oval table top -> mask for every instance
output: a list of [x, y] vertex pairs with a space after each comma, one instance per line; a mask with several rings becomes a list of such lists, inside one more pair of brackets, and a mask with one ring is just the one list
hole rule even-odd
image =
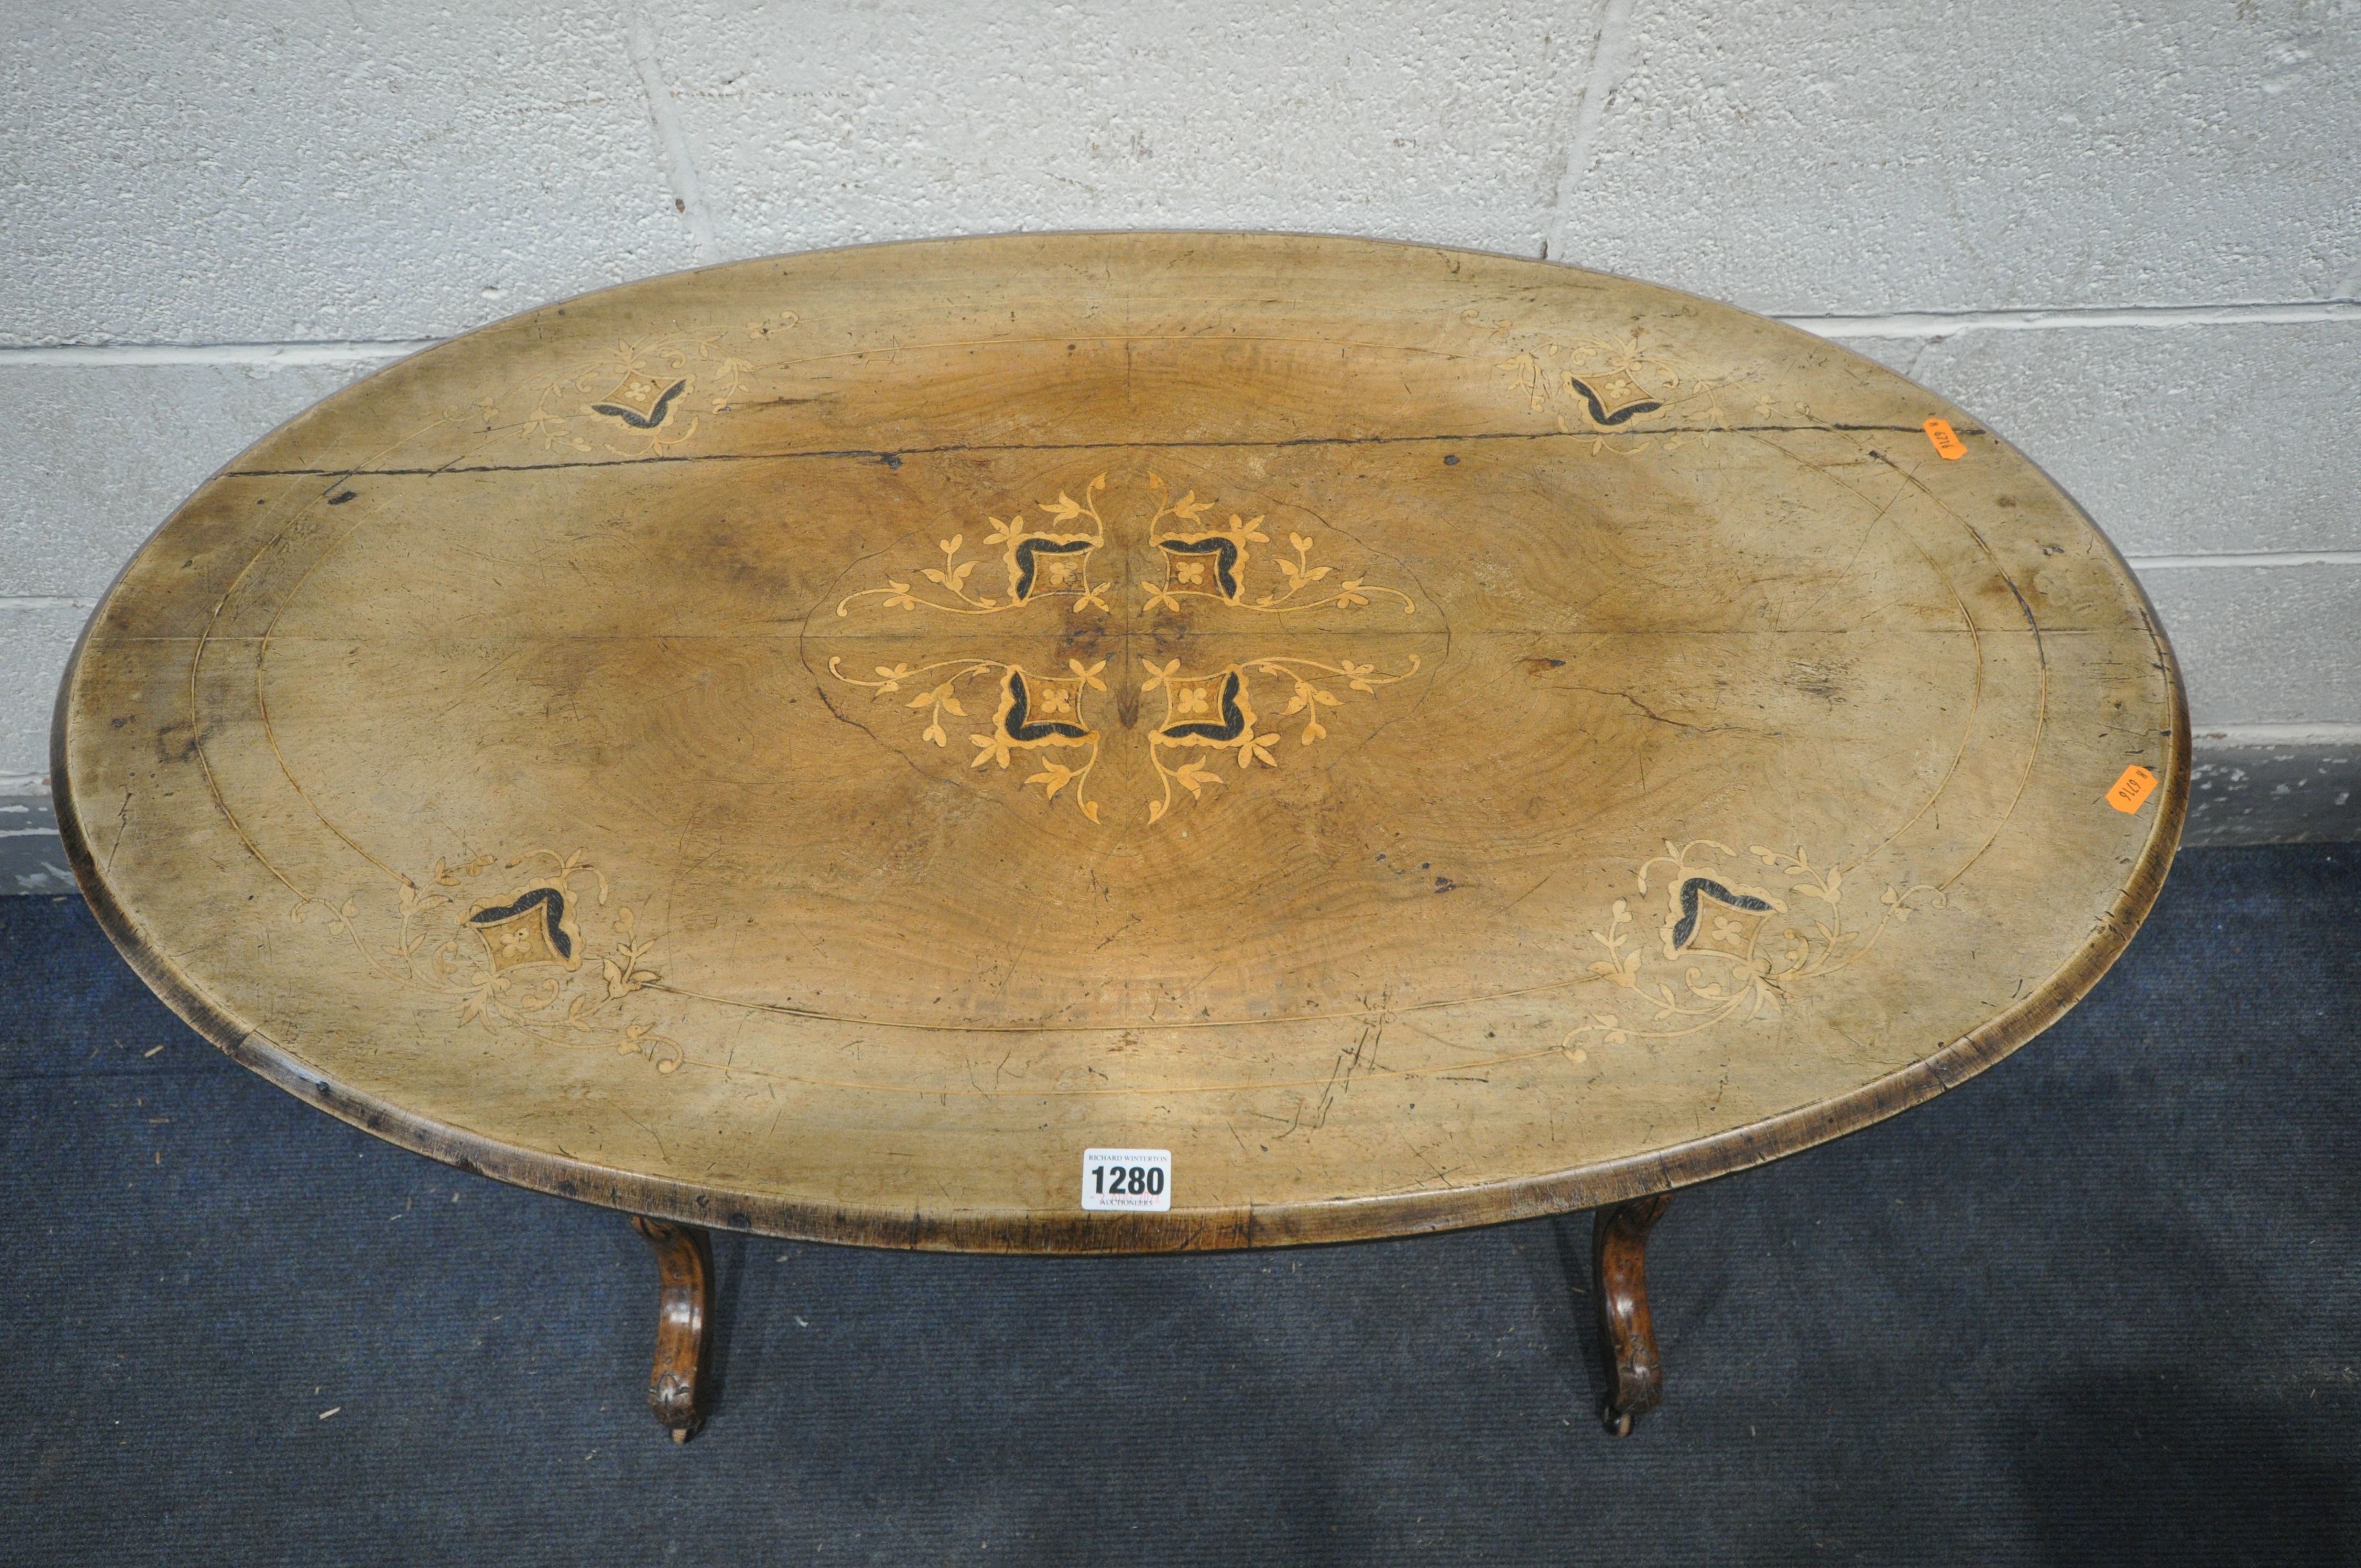
[[[145, 546], [99, 607], [61, 691], [54, 763], [60, 820], [90, 901], [144, 977], [210, 1038], [284, 1087], [392, 1141], [511, 1181], [657, 1215], [815, 1239], [952, 1249], [1086, 1252], [1275, 1245], [1401, 1234], [1595, 1205], [1743, 1168], [1868, 1124], [1978, 1071], [2056, 1018], [2092, 985], [2145, 916], [2176, 846], [2188, 775], [2185, 707], [2168, 643], [2122, 559], [2059, 488], [1969, 415], [1875, 364], [1795, 329], [1661, 288], [1543, 263], [1365, 240], [1159, 234], [1027, 236], [886, 246], [719, 266], [538, 309], [417, 355], [322, 402], [216, 475]], [[1169, 1212], [1085, 1212], [1082, 1157], [1087, 1148], [1170, 1151]]]

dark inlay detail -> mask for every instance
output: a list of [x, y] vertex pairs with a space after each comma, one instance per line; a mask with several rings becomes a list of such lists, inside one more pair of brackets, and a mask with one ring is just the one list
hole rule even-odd
[[1092, 540], [1058, 541], [1040, 537], [1027, 537], [1017, 543], [1015, 557], [1017, 567], [1014, 596], [1021, 601], [1028, 598], [1035, 584], [1037, 557], [1041, 554], [1072, 554], [1083, 553], [1094, 547], [1096, 542]]
[[537, 907], [543, 910], [547, 939], [552, 948], [563, 959], [572, 959], [571, 938], [562, 927], [565, 907], [564, 894], [556, 888], [544, 886], [530, 890], [510, 904], [483, 909], [467, 916], [470, 926], [489, 927]]
[[1238, 556], [1238, 546], [1227, 537], [1208, 537], [1196, 539], [1168, 538], [1158, 541], [1159, 546], [1166, 551], [1183, 555], [1205, 555], [1213, 557], [1216, 581], [1223, 598], [1236, 599], [1238, 589], [1235, 572]]
[[686, 384], [685, 379], [675, 382], [660, 395], [646, 415], [642, 415], [629, 408], [615, 403], [599, 403], [592, 405], [592, 411], [618, 418], [631, 428], [642, 430], [653, 429], [664, 423], [668, 415], [670, 405], [685, 389]]
[[1692, 877], [1681, 884], [1678, 896], [1681, 917], [1672, 932], [1672, 946], [1677, 952], [1695, 933], [1699, 916], [1699, 897], [1701, 894], [1736, 909], [1752, 912], [1768, 912], [1774, 906], [1762, 899], [1734, 893], [1716, 881], [1701, 877]]
[[1235, 740], [1246, 729], [1246, 720], [1238, 702], [1242, 685], [1240, 674], [1232, 670], [1224, 682], [1221, 702], [1222, 722], [1196, 721], [1167, 726], [1159, 733], [1170, 739], [1201, 739], [1222, 742]]
[[1585, 400], [1591, 416], [1598, 424], [1607, 427], [1619, 426], [1641, 414], [1656, 411], [1663, 406], [1660, 401], [1645, 400], [1628, 404], [1609, 413], [1592, 388], [1577, 378], [1568, 376], [1568, 382]]
[[1087, 737], [1088, 731], [1079, 724], [1050, 720], [1028, 721], [1028, 695], [1026, 681], [1021, 672], [1010, 671], [1008, 685], [1011, 705], [1004, 721], [1005, 731], [1010, 739], [1022, 741], [1037, 741], [1055, 737], [1081, 740]]

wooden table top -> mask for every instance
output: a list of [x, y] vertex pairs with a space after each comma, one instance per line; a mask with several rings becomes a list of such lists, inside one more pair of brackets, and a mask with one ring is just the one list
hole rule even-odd
[[[1272, 1245], [1395, 1234], [1593, 1205], [1741, 1168], [1860, 1126], [1973, 1074], [2059, 1016], [2122, 949], [2156, 895], [2180, 831], [2187, 778], [2186, 713], [2169, 647], [2121, 558], [2064, 493], [1971, 416], [1851, 352], [1728, 306], [1565, 267], [1433, 248], [1299, 236], [1038, 236], [882, 247], [741, 263], [628, 286], [522, 315], [412, 357], [326, 400], [237, 458], [163, 525], [101, 604], [60, 693], [54, 766], [60, 820], [92, 905], [147, 981], [209, 1037], [287, 1089], [390, 1140], [513, 1182], [659, 1215], [802, 1237], [922, 1247], [1075, 1252]], [[1085, 1212], [1086, 1148], [1170, 1150], [1169, 1212]]]

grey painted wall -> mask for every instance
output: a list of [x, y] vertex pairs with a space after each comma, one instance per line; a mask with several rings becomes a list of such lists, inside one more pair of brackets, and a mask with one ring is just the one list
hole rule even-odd
[[52, 685], [78, 627], [115, 569], [183, 495], [247, 443], [329, 390], [427, 342], [581, 290], [716, 259], [866, 240], [1026, 228], [1207, 226], [1339, 231], [1478, 247], [1631, 273], [1778, 314], [1870, 353], [1979, 411], [2071, 488], [2134, 560], [2182, 655], [2201, 742], [2224, 757], [2353, 755], [2361, 742], [2361, 11], [2355, 0], [1830, 5], [1785, 0], [1204, 1], [907, 5], [850, 0], [422, 6], [259, 0], [201, 10], [157, 0], [86, 1], [0, 15], [0, 389], [13, 438], [0, 448], [0, 798], [39, 794]]

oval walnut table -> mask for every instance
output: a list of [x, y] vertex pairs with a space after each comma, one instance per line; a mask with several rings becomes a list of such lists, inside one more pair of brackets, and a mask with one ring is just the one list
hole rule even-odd
[[536, 310], [418, 355], [323, 402], [219, 473], [144, 547], [98, 608], [62, 688], [53, 746], [58, 816], [88, 899], [138, 972], [201, 1032], [273, 1082], [388, 1140], [497, 1179], [631, 1212], [657, 1245], [664, 1282], [653, 1398], [676, 1436], [694, 1429], [711, 1226], [880, 1246], [1058, 1254], [1244, 1247], [1383, 1237], [1592, 1207], [1613, 1428], [1658, 1398], [1641, 1250], [1666, 1192], [1858, 1129], [1976, 1073], [2060, 1015], [2120, 952], [2154, 899], [2179, 835], [2188, 764], [2183, 701], [2168, 643], [2119, 555], [2059, 488], [1969, 415], [1872, 363], [1795, 329], [1660, 288], [1521, 259], [1332, 238], [1136, 234], [897, 245], [720, 266]]

